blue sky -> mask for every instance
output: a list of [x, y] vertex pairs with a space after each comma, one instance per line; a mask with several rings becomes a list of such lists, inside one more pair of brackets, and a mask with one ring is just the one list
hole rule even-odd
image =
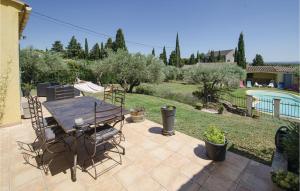
[[[125, 40], [159, 46], [155, 48], [156, 54], [162, 53], [160, 46], [174, 47], [176, 34], [178, 31], [182, 57], [189, 57], [191, 53], [206, 52], [211, 49], [217, 50], [236, 48], [239, 34], [242, 30], [244, 34], [247, 61], [251, 62], [256, 53], [262, 54], [265, 61], [299, 61], [299, 0], [191, 0], [187, 1], [177, 0], [132, 0], [128, 1], [122, 0], [96, 0], [92, 1], [66, 0], [62, 1], [56, 0], [47, 1], [35, 0], [25, 0], [35, 11], [62, 20], [103, 33], [115, 36], [117, 28], [122, 28], [125, 34]], [[52, 23], [32, 13], [24, 33], [27, 38], [21, 41], [21, 47], [31, 46], [42, 49], [49, 48], [55, 40], [61, 40], [65, 47], [73, 34], [83, 45], [84, 37], [88, 39], [90, 49], [94, 43], [106, 41], [106, 37], [73, 29], [60, 24]], [[150, 53], [153, 47], [139, 46], [134, 44], [126, 43], [130, 52]], [[170, 53], [172, 49], [168, 48], [166, 53]]]

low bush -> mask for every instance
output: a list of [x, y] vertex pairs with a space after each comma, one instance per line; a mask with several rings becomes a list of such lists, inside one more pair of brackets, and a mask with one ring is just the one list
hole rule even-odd
[[154, 89], [150, 86], [145, 85], [141, 85], [137, 87], [136, 86], [135, 92], [139, 94], [150, 95], [154, 95], [155, 93]]
[[299, 123], [293, 122], [288, 127], [288, 129], [287, 134], [283, 140], [283, 144], [284, 150], [287, 156], [288, 160], [288, 164], [289, 168], [292, 172], [299, 173], [299, 125], [300, 127]]
[[290, 191], [298, 191], [299, 189], [299, 176], [293, 173], [285, 171], [278, 171], [276, 172], [271, 172], [271, 177], [273, 182], [281, 188]]

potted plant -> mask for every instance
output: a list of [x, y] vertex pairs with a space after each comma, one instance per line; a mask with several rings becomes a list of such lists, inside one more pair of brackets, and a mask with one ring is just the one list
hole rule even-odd
[[139, 122], [144, 121], [145, 112], [145, 108], [143, 107], [135, 107], [137, 108], [130, 109], [130, 113], [132, 121], [135, 122]]
[[24, 97], [25, 97], [29, 96], [31, 91], [33, 88], [33, 86], [29, 83], [23, 83], [21, 87], [22, 93]]
[[209, 126], [204, 133], [205, 143], [206, 153], [209, 159], [216, 161], [224, 161], [226, 156], [226, 150], [228, 142], [227, 141], [225, 137], [225, 133], [220, 129], [214, 126]]

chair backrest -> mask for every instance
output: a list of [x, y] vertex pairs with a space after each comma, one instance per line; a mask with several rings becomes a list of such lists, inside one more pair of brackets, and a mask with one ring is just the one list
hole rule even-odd
[[[122, 105], [120, 106], [108, 107], [101, 104], [97, 104], [97, 102], [95, 102], [94, 109], [94, 132], [95, 132], [93, 136], [96, 136], [97, 129], [102, 128], [103, 124], [104, 126], [107, 124], [112, 124], [113, 127], [120, 122], [122, 122], [124, 118], [123, 113], [123, 109]], [[122, 129], [123, 123], [121, 123], [120, 131]], [[97, 138], [95, 137], [94, 137], [95, 139]]]
[[37, 122], [37, 118], [36, 109], [35, 102], [35, 98], [30, 95], [27, 97], [29, 112], [30, 112], [30, 116], [32, 127], [35, 131], [39, 131], [38, 125]]
[[114, 104], [119, 105], [120, 105], [124, 106], [125, 102], [125, 97], [126, 93], [125, 90], [121, 89], [117, 89], [113, 92], [115, 93], [114, 100]]
[[252, 87], [252, 85], [251, 81], [247, 81], [247, 86], [248, 88]]
[[75, 90], [73, 86], [58, 86], [56, 87], [55, 88], [55, 100], [59, 100], [64, 99], [74, 98], [75, 96]]
[[29, 108], [31, 117], [31, 121], [32, 125], [33, 128], [40, 138], [45, 139], [45, 127], [43, 115], [42, 109], [42, 105], [40, 101], [39, 101], [37, 96], [33, 97], [29, 95], [27, 98], [28, 100]]
[[104, 91], [104, 98], [103, 99], [104, 101], [113, 103], [114, 99], [114, 90], [113, 86], [109, 86], [111, 87], [107, 87]]

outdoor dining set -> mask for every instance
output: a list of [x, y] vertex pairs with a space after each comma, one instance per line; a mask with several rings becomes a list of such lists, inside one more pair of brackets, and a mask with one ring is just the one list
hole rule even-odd
[[[85, 150], [89, 157], [85, 160], [81, 171], [86, 171], [90, 162], [94, 172], [93, 178], [96, 179], [99, 175], [96, 166], [97, 161], [95, 159], [99, 153], [114, 150], [119, 156], [118, 164], [122, 164], [122, 155], [125, 155], [125, 149], [121, 144], [125, 139], [122, 129], [124, 124], [125, 116], [129, 112], [124, 109], [125, 97], [125, 90], [112, 87], [104, 91], [104, 96], [103, 100], [88, 96], [69, 96], [70, 89], [57, 91], [53, 91], [55, 99], [41, 103], [38, 96], [29, 96], [27, 97], [30, 114], [31, 124], [34, 130], [36, 137], [34, 141], [36, 156], [40, 159], [42, 168], [47, 175], [51, 160], [58, 155], [63, 153], [67, 153], [73, 156], [73, 162], [71, 170], [71, 179], [76, 182], [76, 173], [78, 157], [82, 157], [78, 154], [79, 142], [83, 139]], [[46, 108], [52, 116], [44, 118], [42, 106]], [[63, 145], [59, 150], [53, 149], [59, 144]], [[70, 139], [73, 141], [66, 141]]]

